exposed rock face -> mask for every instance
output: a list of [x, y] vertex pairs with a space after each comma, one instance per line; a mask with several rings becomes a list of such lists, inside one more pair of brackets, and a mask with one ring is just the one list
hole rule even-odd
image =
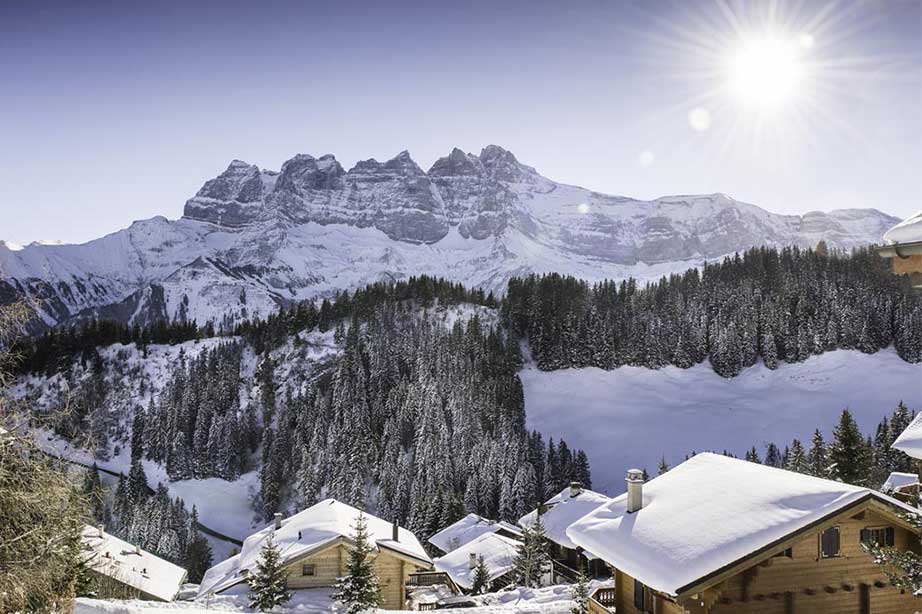
[[385, 162], [365, 160], [346, 171], [333, 156], [296, 155], [274, 173], [237, 160], [188, 200], [181, 221], [158, 217], [134, 223], [129, 228], [83, 245], [32, 245], [22, 248], [0, 243], [0, 303], [24, 296], [39, 300], [43, 326], [103, 315], [142, 323], [163, 317], [222, 323], [270, 313], [283, 303], [325, 295], [373, 282], [426, 273], [501, 292], [511, 276], [552, 271], [593, 279], [633, 276], [651, 278], [754, 246], [812, 246], [824, 239], [830, 248], [848, 249], [875, 242], [899, 220], [873, 209], [852, 209], [798, 216], [774, 214], [721, 194], [665, 197], [649, 201], [606, 195], [549, 180], [502, 148], [491, 144], [476, 155], [454, 149], [424, 172], [405, 151]]
[[207, 181], [195, 196], [186, 203], [183, 215], [189, 218], [227, 226], [241, 226], [255, 221], [263, 211], [262, 201], [275, 181], [277, 173], [262, 171], [256, 166], [235, 159], [228, 167], [226, 171], [214, 179]]

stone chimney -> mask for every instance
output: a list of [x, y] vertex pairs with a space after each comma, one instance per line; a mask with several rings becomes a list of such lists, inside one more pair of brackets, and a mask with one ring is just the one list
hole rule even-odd
[[627, 472], [627, 513], [633, 513], [639, 511], [643, 506], [643, 485], [644, 481], [643, 472], [637, 469], [632, 469]]
[[141, 554], [141, 550], [139, 545], [135, 545], [135, 549], [134, 554], [138, 555], [139, 557]]
[[281, 520], [282, 522], [282, 514], [278, 512], [277, 511], [274, 515], [274, 526], [275, 530], [279, 530], [280, 529], [282, 525]]
[[582, 486], [581, 482], [574, 481], [569, 483], [569, 487], [570, 497], [575, 497], [582, 493]]
[[104, 537], [104, 531], [105, 527], [103, 524], [97, 525], [98, 535], [99, 539]]
[[469, 569], [474, 570], [477, 565], [477, 557], [476, 553], [471, 552], [470, 554], [469, 552]]
[[399, 528], [398, 524], [395, 520], [393, 523], [392, 521], [392, 540], [396, 542], [399, 542]]

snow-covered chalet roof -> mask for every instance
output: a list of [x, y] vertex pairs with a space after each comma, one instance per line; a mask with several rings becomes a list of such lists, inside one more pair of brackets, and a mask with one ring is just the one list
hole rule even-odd
[[[548, 539], [566, 548], [576, 549], [577, 545], [568, 537], [566, 531], [569, 526], [579, 519], [600, 506], [612, 500], [606, 495], [582, 488], [576, 496], [571, 496], [570, 486], [545, 502], [546, 511], [540, 516]], [[524, 527], [531, 527], [536, 521], [538, 514], [538, 510], [534, 510], [519, 519], [519, 524]], [[599, 558], [586, 551], [587, 558]]]
[[512, 570], [519, 542], [513, 539], [497, 533], [490, 532], [481, 535], [473, 540], [443, 556], [434, 560], [436, 570], [444, 572], [459, 586], [468, 590], [473, 587], [473, 578], [474, 570], [470, 568], [470, 555], [482, 556], [488, 569], [490, 582]]
[[922, 412], [920, 412], [896, 439], [891, 447], [901, 451], [913, 458], [922, 460]]
[[920, 211], [896, 225], [885, 233], [883, 236], [884, 241], [889, 244], [896, 244], [922, 242], [922, 209]]
[[[354, 531], [354, 524], [361, 511], [334, 499], [326, 499], [288, 518], [281, 520], [281, 529], [275, 530], [273, 523], [245, 539], [240, 553], [212, 567], [206, 572], [199, 589], [200, 595], [210, 592], [218, 593], [245, 580], [248, 573], [255, 569], [263, 546], [270, 535], [274, 535], [274, 541], [280, 551], [282, 561], [286, 563], [313, 554], [344, 540], [349, 541]], [[388, 521], [364, 512], [370, 541], [376, 549], [384, 549], [426, 568], [431, 567], [431, 560], [414, 534], [401, 526], [398, 530], [398, 541], [393, 540], [393, 525]]]
[[504, 521], [495, 521], [484, 518], [474, 513], [471, 513], [430, 537], [428, 541], [443, 552], [448, 553], [484, 534], [501, 531], [516, 535], [521, 535], [521, 530], [517, 527]]
[[172, 601], [186, 578], [186, 570], [155, 555], [134, 546], [95, 527], [85, 526], [80, 534], [83, 547], [83, 557], [89, 568], [98, 573], [114, 579], [139, 591], [148, 596], [164, 601]]
[[599, 507], [569, 527], [567, 534], [574, 543], [597, 554], [605, 561], [656, 591], [675, 596], [693, 587], [714, 572], [742, 561], [781, 540], [852, 505], [872, 498], [905, 511], [913, 510], [899, 501], [871, 490], [714, 454], [699, 454], [643, 485], [643, 508], [628, 514], [626, 493]]
[[919, 482], [919, 477], [916, 473], [892, 472], [881, 487], [881, 490], [885, 492], [891, 492], [906, 486], [910, 486]]

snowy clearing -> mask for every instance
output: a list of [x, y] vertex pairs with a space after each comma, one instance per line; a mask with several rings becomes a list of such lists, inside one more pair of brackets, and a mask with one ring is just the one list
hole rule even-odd
[[633, 467], [645, 468], [654, 476], [662, 454], [673, 467], [693, 451], [728, 451], [741, 456], [748, 448], [772, 441], [782, 447], [796, 437], [806, 442], [818, 427], [829, 437], [842, 409], [849, 406], [863, 432], [870, 432], [885, 414], [889, 415], [901, 399], [913, 410], [922, 409], [922, 365], [903, 362], [891, 348], [871, 355], [841, 350], [812, 357], [804, 363], [782, 364], [774, 372], [759, 364], [728, 380], [719, 376], [706, 363], [684, 370], [672, 366], [658, 370], [630, 367], [609, 371], [592, 368], [543, 372], [531, 365], [520, 372], [525, 392], [528, 427], [563, 439], [587, 452], [593, 472], [593, 489], [611, 495], [623, 492], [626, 470]]

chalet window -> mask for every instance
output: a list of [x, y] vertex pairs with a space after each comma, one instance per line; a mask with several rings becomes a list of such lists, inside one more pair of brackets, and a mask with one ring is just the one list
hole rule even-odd
[[885, 546], [890, 547], [894, 546], [894, 529], [890, 527], [863, 528], [860, 533], [860, 539], [862, 544], [876, 544], [880, 546]]
[[639, 612], [653, 612], [653, 599], [652, 594], [646, 586], [637, 580], [634, 580], [634, 586], [633, 601], [635, 609]]
[[302, 576], [315, 576], [315, 564], [302, 564]]
[[821, 554], [822, 558], [829, 558], [838, 557], [840, 554], [840, 532], [839, 527], [831, 527], [823, 532], [820, 537]]
[[635, 579], [634, 581], [633, 602], [635, 609], [641, 612], [645, 611], [645, 587], [642, 583]]

